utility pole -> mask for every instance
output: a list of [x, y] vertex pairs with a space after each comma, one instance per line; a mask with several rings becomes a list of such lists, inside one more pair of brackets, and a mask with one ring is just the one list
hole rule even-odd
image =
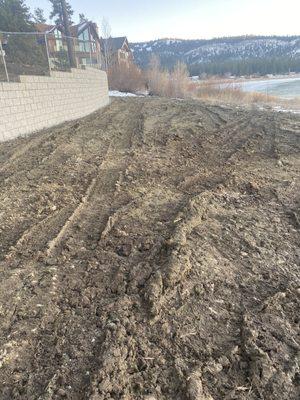
[[69, 21], [67, 13], [66, 1], [64, 0], [59, 0], [61, 1], [62, 13], [64, 30], [67, 41], [67, 46], [68, 54], [70, 65], [70, 67], [76, 67], [75, 58], [74, 60], [73, 45], [69, 27]]

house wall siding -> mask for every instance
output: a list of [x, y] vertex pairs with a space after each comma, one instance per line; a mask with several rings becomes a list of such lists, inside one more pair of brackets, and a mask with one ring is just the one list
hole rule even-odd
[[87, 115], [105, 106], [109, 103], [107, 76], [105, 72], [91, 68], [83, 70], [79, 69], [74, 69], [70, 72], [52, 72], [51, 76], [47, 77], [37, 76], [20, 76], [20, 83], [0, 83], [0, 141], [4, 141], [28, 134], [38, 130], [56, 125], [63, 122], [79, 118]]

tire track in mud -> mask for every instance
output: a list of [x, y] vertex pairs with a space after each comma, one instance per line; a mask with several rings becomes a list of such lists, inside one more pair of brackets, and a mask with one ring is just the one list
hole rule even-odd
[[248, 116], [244, 116], [234, 122], [229, 122], [221, 127], [218, 127], [212, 130], [213, 140], [214, 138], [213, 147], [211, 137], [205, 138], [202, 140], [206, 141], [210, 148], [210, 150], [206, 155], [207, 164], [213, 164], [212, 170], [204, 175], [201, 172], [191, 176], [185, 177], [185, 181], [181, 183], [181, 188], [186, 191], [196, 184], [200, 184], [204, 190], [213, 190], [220, 185], [225, 185], [232, 177], [232, 172], [234, 169], [234, 162], [238, 157], [238, 155], [242, 156], [245, 151], [246, 145], [260, 137], [261, 132], [263, 128], [263, 124], [253, 123], [252, 118]]
[[211, 191], [207, 191], [195, 196], [191, 197], [177, 215], [174, 224], [174, 230], [157, 255], [158, 259], [156, 263], [160, 266], [149, 279], [148, 288], [145, 293], [145, 299], [148, 304], [150, 312], [153, 317], [157, 317], [164, 301], [173, 296], [177, 284], [182, 281], [191, 268], [190, 257], [191, 259], [191, 250], [187, 248], [187, 238], [192, 232], [201, 222], [205, 215], [213, 196]]
[[[8, 143], [4, 141], [3, 145], [4, 149], [11, 147], [11, 154], [6, 150], [6, 155], [7, 159], [5, 160], [0, 169], [0, 176], [11, 167], [15, 167], [15, 161], [20, 162], [32, 157], [35, 153], [39, 153], [41, 149], [41, 145], [46, 141], [50, 139], [56, 141], [55, 145], [52, 150], [45, 155], [46, 159], [61, 147], [65, 145], [67, 139], [68, 141], [79, 133], [82, 119], [72, 121], [60, 124], [52, 129], [45, 129], [37, 133], [35, 133], [24, 138], [18, 138]], [[113, 116], [109, 114], [104, 114], [101, 122], [104, 127], [106, 123], [110, 123], [113, 118]], [[97, 114], [96, 112], [83, 119], [88, 126], [90, 121], [92, 121]], [[45, 160], [44, 158], [40, 160], [42, 164]], [[52, 135], [49, 135], [50, 131]]]
[[218, 111], [211, 106], [203, 106], [202, 111], [209, 116], [214, 124], [215, 124], [217, 128], [215, 129], [218, 129], [228, 123], [228, 119], [222, 117]]
[[[245, 153], [247, 146], [252, 143], [256, 146], [257, 140], [261, 140], [266, 143], [272, 143], [267, 151], [267, 153], [277, 160], [278, 157], [276, 147], [276, 133], [278, 128], [273, 119], [266, 118], [265, 116], [260, 116], [255, 118], [247, 116], [248, 117], [243, 117], [237, 122], [230, 123], [220, 130], [216, 132], [220, 138], [217, 142], [216, 151], [221, 151], [218, 149], [223, 148], [223, 154], [219, 158], [220, 164], [222, 167], [226, 164], [230, 164], [232, 161]], [[217, 154], [213, 154], [211, 158], [218, 159]], [[230, 147], [227, 151], [226, 147]], [[268, 127], [266, 130], [266, 123]], [[271, 137], [271, 142], [269, 139]]]
[[[111, 207], [111, 203], [114, 199], [114, 194], [130, 160], [130, 153], [132, 138], [134, 136], [139, 137], [140, 133], [143, 128], [141, 106], [135, 109], [136, 115], [132, 116], [131, 112], [126, 115], [124, 124], [125, 134], [117, 135], [111, 142], [104, 158], [96, 173], [96, 176], [88, 190], [83, 202], [75, 211], [73, 215], [54, 240], [49, 245], [50, 254], [55, 247], [68, 236], [72, 237], [72, 241], [76, 241], [77, 235], [83, 243], [91, 241], [97, 244], [101, 239], [101, 235], [107, 224], [112, 212]], [[76, 222], [81, 220], [79, 231], [78, 226], [74, 229]], [[124, 199], [120, 205], [114, 205], [114, 208], [123, 206]], [[125, 199], [125, 204], [130, 200]], [[94, 222], [97, 218], [97, 223]]]
[[[33, 136], [33, 145], [31, 139], [25, 149], [21, 145], [21, 151], [17, 151], [17, 155], [21, 160], [20, 162], [22, 163], [24, 158], [26, 159], [31, 156], [31, 158], [35, 158], [34, 153], [31, 152], [32, 146], [34, 147], [35, 151], [38, 151], [38, 145], [36, 145], [36, 139], [39, 143], [44, 140], [49, 131], [44, 132], [41, 139], [39, 136]], [[47, 215], [43, 220], [39, 221], [32, 220], [31, 225], [27, 230], [22, 233], [20, 237], [16, 239], [16, 243], [21, 244], [25, 238], [30, 237], [31, 230], [35, 233], [40, 224], [42, 228], [46, 221], [50, 220], [51, 221], [52, 215]], [[106, 126], [106, 124], [111, 124], [111, 122], [115, 117], [118, 113], [117, 109], [115, 112], [108, 114], [109, 115], [104, 114], [103, 120], [104, 121], [100, 120], [102, 126]], [[53, 153], [58, 151], [58, 149], [63, 148], [65, 144], [65, 138], [63, 135], [60, 139], [58, 144], [50, 154], [53, 155]], [[63, 129], [67, 132], [71, 129], [74, 124], [70, 123]], [[55, 128], [55, 129], [60, 136], [62, 128], [61, 127]], [[89, 125], [89, 120], [93, 120], [92, 116], [86, 118], [87, 122], [87, 125]], [[75, 126], [80, 125], [80, 122], [76, 121]], [[57, 213], [54, 213], [53, 219], [55, 220]], [[64, 210], [59, 210], [58, 213], [61, 212], [63, 213]], [[73, 140], [76, 140], [76, 134], [73, 138]], [[104, 143], [104, 149], [108, 146]], [[52, 160], [49, 160], [51, 167]], [[4, 169], [8, 165], [4, 165]], [[77, 133], [78, 136], [81, 133]], [[15, 245], [12, 242], [11, 245]], [[30, 185], [30, 182], [27, 184]], [[37, 223], [37, 226], [34, 224]]]
[[[80, 139], [82, 119], [65, 125], [61, 125], [54, 129], [54, 134], [50, 129], [42, 133], [42, 139], [38, 136], [33, 135], [33, 145], [31, 140], [24, 148], [22, 146], [20, 151], [17, 150], [17, 164], [22, 168], [24, 163], [29, 164], [28, 159], [40, 160], [39, 164], [34, 165], [37, 169], [42, 165], [44, 169], [50, 168], [55, 162], [55, 153], [65, 153], [71, 139], [73, 143], [82, 142], [81, 152], [84, 154], [84, 147], [88, 142], [89, 138]], [[63, 219], [68, 220], [71, 216], [77, 206], [67, 205], [63, 204], [57, 211], [49, 213], [42, 219], [38, 219], [33, 215], [33, 219], [28, 222], [28, 227], [24, 230], [12, 241], [7, 246], [7, 248], [12, 247], [7, 254], [1, 254], [0, 258], [6, 257], [11, 258], [16, 254], [23, 254], [22, 247], [26, 247], [26, 251], [32, 258], [32, 252], [41, 251], [47, 243], [48, 237], [55, 234], [57, 227], [54, 221], [58, 221], [58, 228]], [[51, 137], [55, 136], [56, 143], [54, 148], [42, 160], [41, 157], [36, 157], [35, 153], [39, 151], [39, 144], [44, 140], [49, 140], [49, 132], [51, 132]], [[112, 122], [119, 113], [117, 110], [112, 109], [110, 113], [104, 113], [103, 119], [97, 119], [97, 130], [101, 131], [105, 126], [109, 125], [111, 129], [112, 135], [114, 135], [114, 125]], [[103, 138], [103, 145], [102, 154], [96, 154], [98, 159], [100, 155], [100, 163], [108, 150], [109, 144], [105, 143], [107, 139]], [[87, 126], [95, 124], [94, 117], [95, 113], [85, 119]], [[10, 160], [2, 167], [6, 170], [10, 170]], [[91, 166], [97, 167], [98, 161], [93, 159]], [[81, 198], [85, 195], [83, 194], [76, 201], [80, 207]], [[58, 178], [58, 185], [62, 184], [62, 179]], [[66, 133], [70, 138], [66, 141], [65, 137]], [[70, 129], [75, 135], [69, 135]], [[36, 241], [38, 234], [40, 244]], [[87, 189], [91, 183], [89, 182], [86, 185]], [[15, 166], [10, 173], [13, 174]], [[20, 205], [20, 213], [23, 209]], [[26, 199], [24, 199], [25, 203], [24, 208], [26, 205]], [[92, 130], [92, 136], [95, 136]], [[13, 156], [12, 163], [15, 157]], [[30, 180], [27, 184], [30, 185]]]

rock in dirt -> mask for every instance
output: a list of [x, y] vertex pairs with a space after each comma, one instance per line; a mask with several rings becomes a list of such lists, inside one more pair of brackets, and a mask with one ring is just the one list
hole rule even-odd
[[125, 245], [118, 246], [116, 250], [116, 251], [118, 255], [123, 257], [127, 257], [131, 254], [132, 250], [132, 245], [130, 244], [123, 244]]
[[189, 377], [187, 381], [187, 396], [189, 400], [215, 400], [207, 393], [205, 393], [202, 382], [201, 377], [201, 373], [199, 372], [193, 372]]

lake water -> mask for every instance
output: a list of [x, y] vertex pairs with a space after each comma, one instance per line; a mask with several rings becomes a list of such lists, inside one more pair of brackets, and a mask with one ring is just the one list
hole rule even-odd
[[257, 92], [284, 98], [289, 99], [296, 98], [300, 98], [300, 78], [284, 78], [280, 79], [261, 80], [245, 82], [233, 84], [239, 86], [243, 90], [249, 92]]

